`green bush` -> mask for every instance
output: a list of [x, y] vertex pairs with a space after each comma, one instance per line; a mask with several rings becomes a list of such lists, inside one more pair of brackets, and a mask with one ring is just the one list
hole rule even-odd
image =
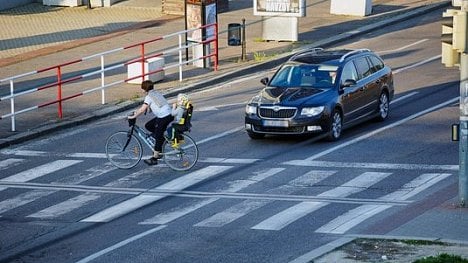
[[413, 262], [414, 263], [468, 263], [468, 259], [465, 259], [460, 256], [455, 255], [451, 255], [444, 253], [437, 256], [433, 256], [422, 258], [424, 259], [419, 259]]

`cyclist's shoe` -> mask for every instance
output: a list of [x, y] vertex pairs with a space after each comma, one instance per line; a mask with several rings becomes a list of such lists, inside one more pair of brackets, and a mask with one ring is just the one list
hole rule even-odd
[[175, 149], [179, 147], [179, 142], [176, 141], [178, 140], [175, 140], [171, 141], [171, 147]]
[[158, 163], [158, 158], [152, 157], [143, 161], [148, 165], [152, 166], [153, 165], [157, 165]]

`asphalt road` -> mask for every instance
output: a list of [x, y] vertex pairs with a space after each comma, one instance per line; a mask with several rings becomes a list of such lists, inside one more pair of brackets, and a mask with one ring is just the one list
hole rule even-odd
[[[265, 76], [271, 76], [272, 72], [260, 72], [191, 94], [195, 107], [192, 136], [198, 143], [201, 154], [199, 163], [190, 172], [175, 172], [163, 165], [149, 167], [142, 163], [131, 170], [118, 170], [107, 163], [104, 154], [105, 138], [115, 131], [126, 129], [125, 113], [72, 129], [58, 132], [28, 143], [0, 151], [2, 172], [0, 208], [2, 231], [0, 238], [0, 261], [39, 262], [289, 262], [308, 262], [319, 248], [352, 235], [391, 234], [445, 237], [438, 230], [420, 226], [409, 229], [405, 226], [423, 212], [419, 204], [429, 202], [433, 207], [455, 196], [458, 171], [458, 144], [451, 142], [450, 127], [458, 119], [458, 70], [444, 69], [440, 62], [440, 24], [435, 13], [422, 17], [354, 39], [344, 46], [354, 48], [369, 48], [378, 52], [394, 70], [396, 92], [389, 119], [383, 123], [369, 122], [346, 130], [341, 140], [333, 143], [322, 141], [319, 137], [267, 138], [263, 140], [250, 140], [243, 129], [243, 114], [245, 102], [261, 88], [260, 79]], [[446, 195], [433, 195], [443, 190]], [[467, 240], [460, 232], [459, 240]]]

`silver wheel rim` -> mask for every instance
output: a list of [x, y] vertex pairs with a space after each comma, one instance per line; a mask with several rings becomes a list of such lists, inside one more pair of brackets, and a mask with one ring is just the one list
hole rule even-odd
[[341, 117], [339, 113], [337, 112], [336, 112], [333, 117], [332, 131], [333, 135], [334, 138], [338, 138], [340, 136], [341, 132]]
[[389, 107], [388, 103], [388, 99], [385, 93], [383, 93], [380, 97], [380, 104], [379, 108], [380, 110], [380, 114], [381, 118], [386, 118], [388, 114]]

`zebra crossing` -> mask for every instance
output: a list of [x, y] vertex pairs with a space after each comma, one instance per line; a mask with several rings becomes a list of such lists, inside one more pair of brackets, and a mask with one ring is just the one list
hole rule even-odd
[[[78, 158], [57, 160], [30, 168], [25, 165], [26, 159], [16, 157], [0, 160], [0, 168], [3, 172], [9, 169], [22, 170], [4, 178], [0, 178], [0, 217], [23, 206], [28, 205], [63, 191], [76, 193], [63, 200], [55, 198], [53, 203], [22, 215], [27, 218], [42, 220], [59, 220], [63, 217], [81, 209], [100, 203], [110, 193], [127, 195], [131, 197], [124, 200], [96, 210], [82, 218], [77, 222], [107, 222], [126, 215], [147, 205], [155, 203], [168, 196], [176, 196], [184, 198], [184, 202], [179, 202], [166, 211], [151, 215], [136, 223], [143, 225], [167, 225], [193, 213], [204, 209], [218, 209], [191, 225], [196, 228], [221, 228], [242, 218], [248, 218], [250, 214], [276, 202], [283, 202], [284, 208], [272, 215], [268, 215], [246, 227], [253, 230], [279, 231], [301, 219], [312, 217], [322, 208], [343, 203], [352, 203], [354, 207], [329, 219], [325, 225], [317, 226], [316, 233], [344, 234], [363, 222], [380, 213], [395, 206], [401, 206], [411, 203], [411, 198], [456, 173], [452, 166], [396, 165], [378, 164], [372, 167], [385, 171], [360, 171], [364, 169], [369, 169], [369, 165], [348, 163], [334, 166], [329, 161], [320, 166], [320, 161], [309, 161], [291, 160], [270, 168], [251, 167], [245, 176], [225, 182], [213, 192], [187, 191], [186, 189], [197, 184], [214, 178], [220, 174], [236, 170], [236, 167], [257, 162], [257, 159], [235, 159], [209, 158], [205, 159], [205, 166], [175, 178], [154, 188], [135, 188], [139, 184], [154, 177], [154, 168], [150, 167], [128, 173], [101, 186], [86, 186], [87, 181], [114, 172], [116, 168], [105, 162], [87, 168], [80, 172], [46, 183], [41, 183], [34, 181], [60, 171], [69, 169], [75, 171], [72, 167], [87, 162]], [[394, 167], [416, 171], [415, 175], [393, 192], [374, 199], [356, 198], [350, 197], [402, 173]], [[359, 174], [341, 184], [316, 194], [303, 194], [307, 190], [322, 185], [326, 185], [324, 181], [340, 176], [344, 172], [343, 168], [359, 168]], [[260, 193], [250, 190], [259, 184], [268, 185], [268, 181], [276, 181], [280, 178], [282, 184], [270, 187]], [[214, 203], [229, 199], [235, 199], [234, 204], [219, 209]], [[298, 166], [303, 173], [291, 174], [289, 168]], [[14, 194], [10, 190], [7, 196], [5, 189], [22, 189]], [[431, 168], [443, 171], [436, 173], [426, 173]]]

